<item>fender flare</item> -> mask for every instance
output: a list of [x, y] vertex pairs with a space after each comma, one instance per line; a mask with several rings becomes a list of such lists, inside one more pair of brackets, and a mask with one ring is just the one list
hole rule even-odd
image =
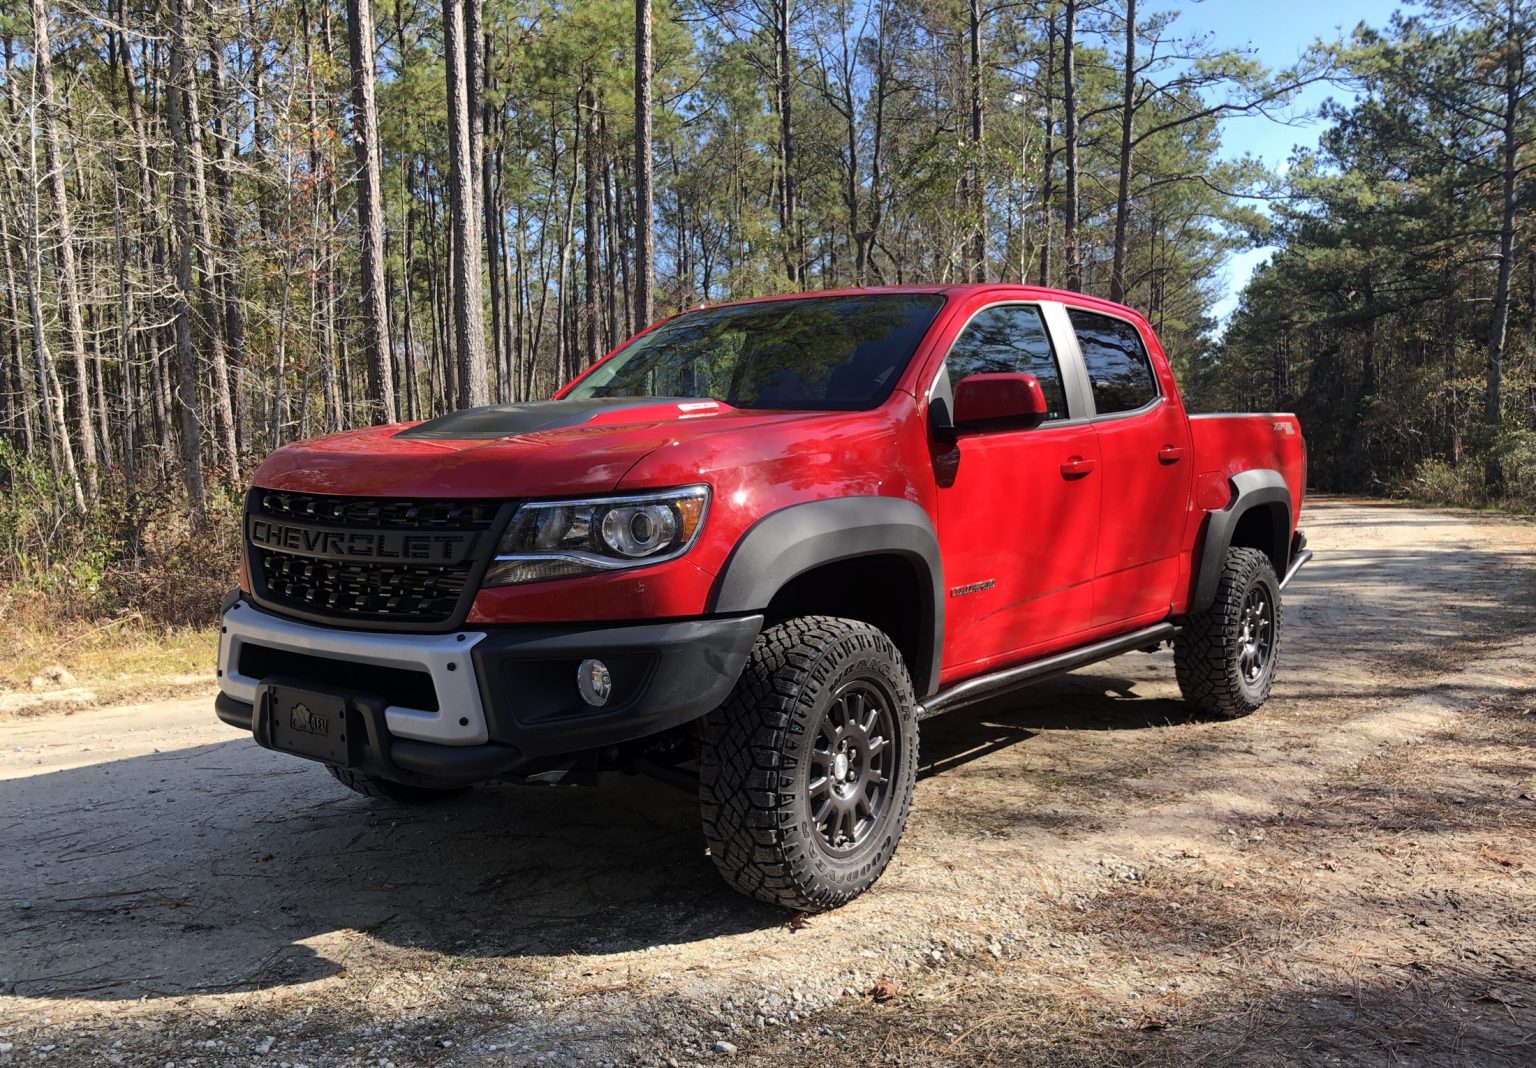
[[1288, 561], [1293, 503], [1289, 487], [1281, 473], [1273, 469], [1252, 469], [1235, 474], [1228, 479], [1234, 495], [1223, 510], [1208, 512], [1196, 557], [1195, 584], [1186, 615], [1195, 615], [1208, 609], [1214, 602], [1226, 554], [1237, 526], [1245, 514], [1256, 508], [1263, 508], [1269, 511], [1273, 528], [1272, 543], [1276, 548], [1271, 557], [1277, 575], [1284, 575]]
[[711, 596], [710, 610], [715, 614], [755, 613], [764, 611], [781, 588], [798, 576], [823, 565], [870, 555], [895, 555], [909, 562], [915, 571], [922, 604], [914, 606], [922, 613], [915, 662], [911, 665], [914, 687], [920, 699], [937, 690], [944, 629], [943, 569], [937, 538], [931, 519], [920, 505], [900, 497], [860, 496], [817, 500], [789, 506], [759, 519], [738, 542], [717, 577]]

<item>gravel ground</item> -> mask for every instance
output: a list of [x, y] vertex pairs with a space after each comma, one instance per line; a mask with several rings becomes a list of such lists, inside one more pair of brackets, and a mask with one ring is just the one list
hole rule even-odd
[[1280, 680], [1270, 705], [1243, 722], [1199, 722], [1178, 703], [1169, 654], [1133, 654], [924, 726], [924, 766], [905, 843], [876, 890], [834, 914], [800, 918], [738, 898], [719, 882], [704, 851], [694, 800], [656, 783], [622, 778], [595, 790], [492, 786], [425, 810], [379, 806], [345, 792], [318, 767], [268, 753], [215, 721], [207, 697], [0, 723], [0, 1063], [226, 1065], [998, 1063], [1530, 1064], [1536, 1061], [1536, 699], [1529, 667], [1536, 650], [1536, 527], [1490, 517], [1343, 501], [1312, 503], [1304, 521], [1318, 556], [1289, 590]]

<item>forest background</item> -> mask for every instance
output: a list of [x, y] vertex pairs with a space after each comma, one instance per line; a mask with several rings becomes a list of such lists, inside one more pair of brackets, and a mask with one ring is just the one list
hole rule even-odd
[[[1149, 316], [1174, 360], [1193, 409], [1296, 410], [1308, 431], [1313, 488], [1536, 511], [1536, 247], [1528, 229], [1536, 132], [1536, 1], [1434, 0], [1316, 46], [1280, 69], [1137, 0], [440, 0], [23, 0], [0, 11], [0, 611], [35, 649], [55, 649], [74, 619], [121, 631], [202, 623], [233, 576], [241, 486], [263, 454], [291, 439], [490, 401], [537, 399], [652, 319], [705, 301], [832, 286], [1008, 280], [1079, 289], [1133, 304]], [[1320, 85], [1336, 90], [1283, 168], [1222, 152], [1223, 129], [1254, 116], [1289, 122]], [[1274, 248], [1220, 322], [1226, 263], [1256, 246]]]

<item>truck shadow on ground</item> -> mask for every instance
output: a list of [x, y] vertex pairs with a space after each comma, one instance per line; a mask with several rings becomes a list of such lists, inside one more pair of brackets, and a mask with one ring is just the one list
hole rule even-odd
[[[292, 985], [336, 975], [351, 951], [376, 939], [401, 952], [459, 959], [619, 952], [714, 938], [785, 924], [786, 912], [742, 898], [720, 882], [705, 852], [694, 798], [646, 779], [618, 778], [596, 789], [492, 785], [416, 809], [375, 804], [344, 791], [320, 766], [274, 755], [243, 739], [0, 781], [0, 845], [8, 859], [0, 879], [0, 994], [116, 1000]], [[1100, 674], [1052, 680], [1025, 693], [925, 722], [923, 775], [938, 775], [1050, 729], [1129, 730], [1182, 721], [1184, 709], [1174, 702], [1136, 698], [1132, 681]]]

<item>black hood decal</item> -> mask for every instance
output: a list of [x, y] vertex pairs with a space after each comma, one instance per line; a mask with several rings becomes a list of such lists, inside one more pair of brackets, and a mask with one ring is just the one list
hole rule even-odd
[[580, 399], [480, 406], [450, 413], [399, 432], [395, 437], [446, 440], [488, 440], [542, 431], [559, 429], [583, 424], [599, 413], [629, 408], [649, 408], [686, 398], [644, 398], [626, 397]]

